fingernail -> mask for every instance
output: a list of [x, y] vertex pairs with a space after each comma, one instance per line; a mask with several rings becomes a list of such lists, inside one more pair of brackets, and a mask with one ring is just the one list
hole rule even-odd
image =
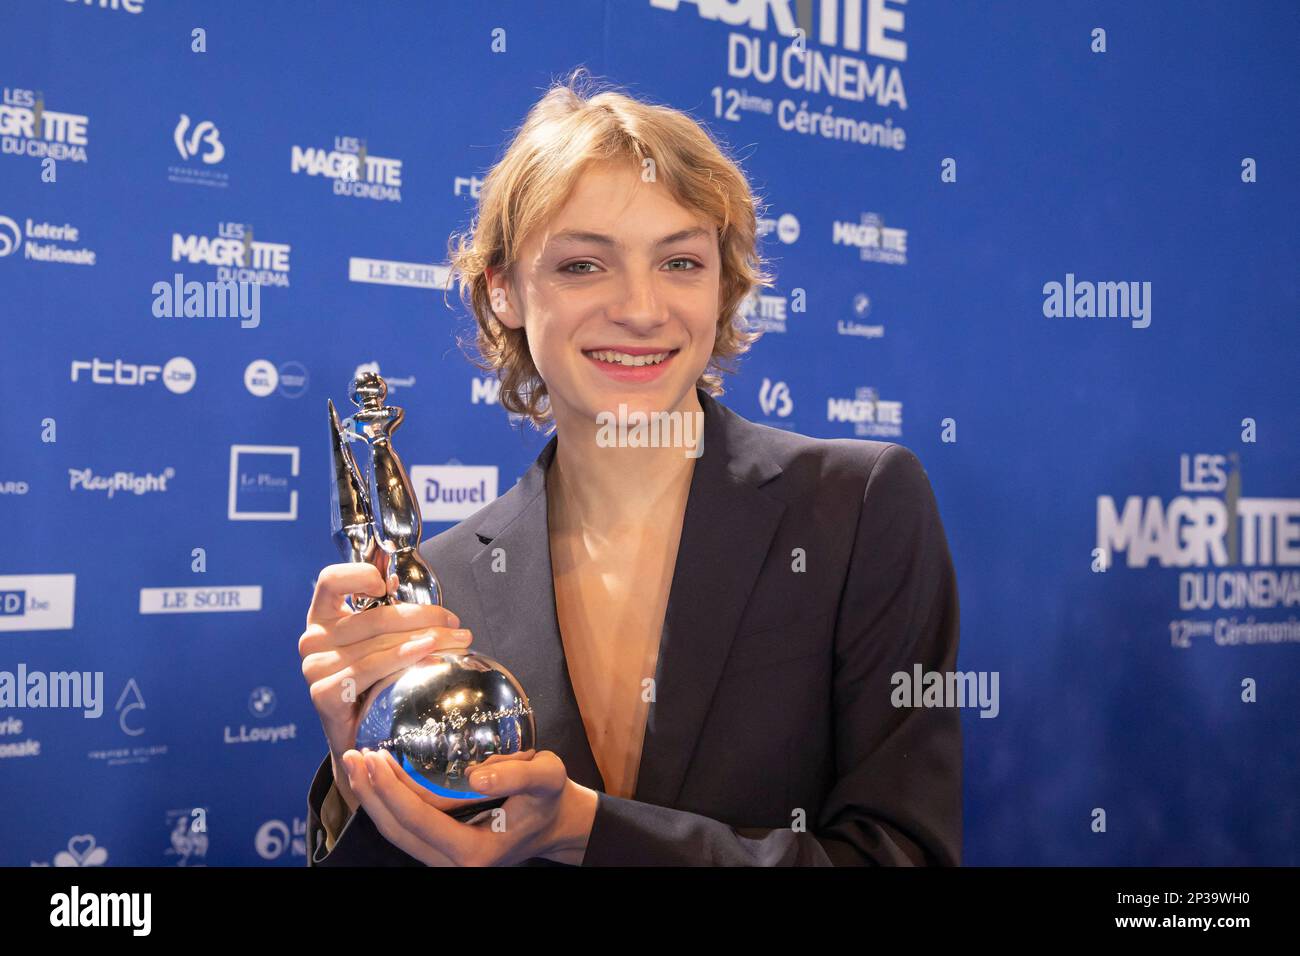
[[452, 632], [451, 636], [456, 639], [470, 641], [472, 637], [471, 631], [467, 629], [457, 629]]
[[460, 627], [460, 620], [458, 616], [453, 612], [448, 611], [448, 615], [451, 621], [452, 627]]
[[476, 789], [482, 791], [490, 791], [495, 785], [497, 778], [496, 772], [492, 771], [482, 771], [471, 775], [471, 784]]

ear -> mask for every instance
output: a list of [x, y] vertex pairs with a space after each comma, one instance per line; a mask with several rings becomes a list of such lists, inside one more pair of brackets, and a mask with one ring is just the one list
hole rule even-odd
[[489, 305], [495, 317], [507, 328], [518, 329], [523, 328], [523, 322], [515, 305], [515, 294], [508, 270], [496, 270], [489, 268], [486, 272], [489, 291]]

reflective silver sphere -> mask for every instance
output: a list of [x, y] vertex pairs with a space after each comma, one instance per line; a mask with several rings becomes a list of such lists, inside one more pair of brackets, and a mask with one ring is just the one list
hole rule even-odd
[[535, 726], [532, 710], [520, 683], [498, 662], [481, 654], [448, 651], [435, 653], [372, 687], [358, 727], [356, 749], [387, 750], [417, 783], [444, 797], [471, 799], [487, 796], [470, 789], [468, 775], [472, 768], [495, 754], [510, 755], [535, 748]]

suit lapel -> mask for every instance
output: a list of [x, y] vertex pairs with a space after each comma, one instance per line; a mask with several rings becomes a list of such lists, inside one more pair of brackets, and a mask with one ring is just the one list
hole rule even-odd
[[[672, 805], [678, 797], [734, 635], [786, 505], [757, 489], [782, 470], [764, 454], [756, 428], [702, 391], [697, 392], [705, 414], [703, 454], [695, 464], [663, 627], [655, 679], [655, 701], [649, 713], [634, 799], [660, 805]], [[550, 556], [545, 477], [558, 441], [553, 437], [520, 481], [492, 507], [477, 531], [482, 547], [470, 562], [487, 624], [489, 652], [521, 681], [536, 715], [539, 748], [556, 751], [564, 761], [570, 777], [582, 785], [605, 791], [570, 680], [557, 618]], [[493, 568], [504, 556], [505, 572]]]

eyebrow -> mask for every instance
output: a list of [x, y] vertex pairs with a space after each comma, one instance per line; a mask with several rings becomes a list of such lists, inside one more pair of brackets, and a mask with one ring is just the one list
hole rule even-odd
[[[589, 242], [612, 248], [624, 248], [623, 243], [609, 235], [583, 230], [564, 230], [552, 236], [548, 245], [558, 242]], [[712, 234], [706, 229], [698, 226], [681, 230], [653, 242], [655, 248], [699, 238], [707, 238]]]

